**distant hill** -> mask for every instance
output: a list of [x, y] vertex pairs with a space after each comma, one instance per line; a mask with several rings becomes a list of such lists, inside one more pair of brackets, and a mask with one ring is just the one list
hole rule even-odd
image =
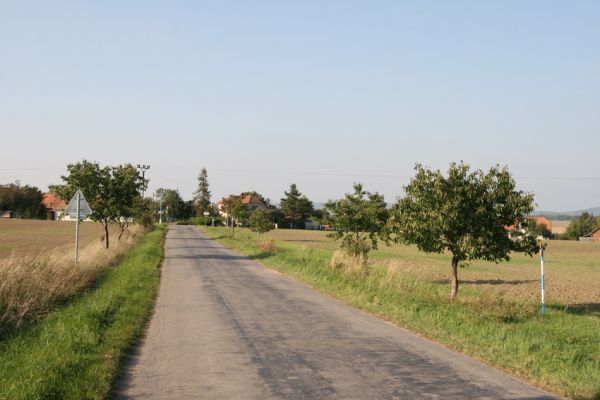
[[590, 209], [571, 211], [564, 212], [542, 211], [536, 211], [532, 214], [536, 216], [541, 216], [545, 217], [549, 219], [558, 220], [571, 220], [582, 214], [583, 212], [587, 212], [597, 216], [600, 215], [600, 207], [588, 208]]

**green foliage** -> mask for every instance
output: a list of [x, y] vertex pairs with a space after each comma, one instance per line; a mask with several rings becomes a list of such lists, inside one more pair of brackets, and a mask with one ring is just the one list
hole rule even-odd
[[91, 219], [103, 223], [104, 229], [105, 247], [109, 248], [109, 236], [108, 223], [118, 223], [122, 232], [128, 221], [137, 214], [141, 197], [139, 192], [145, 183], [137, 168], [130, 164], [125, 164], [113, 167], [109, 166], [102, 167], [98, 164], [84, 160], [75, 164], [67, 165], [68, 175], [61, 177], [65, 184], [50, 186], [51, 191], [67, 201], [72, 198], [78, 188], [82, 191], [92, 210]]
[[[405, 188], [406, 195], [394, 206], [392, 223], [397, 234], [397, 240], [416, 245], [421, 251], [441, 253], [445, 251], [452, 253], [452, 297], [456, 296], [458, 288], [457, 268], [460, 263], [471, 260], [480, 259], [497, 262], [503, 260], [508, 260], [510, 252], [524, 252], [531, 255], [538, 250], [535, 236], [526, 234], [529, 222], [525, 216], [533, 211], [533, 195], [515, 190], [515, 182], [507, 168], [492, 167], [487, 174], [479, 170], [469, 173], [469, 166], [464, 163], [451, 163], [446, 177], [439, 170], [434, 171], [417, 164], [415, 176]], [[507, 228], [513, 225], [523, 228], [525, 235], [518, 230], [514, 231], [512, 239]]]
[[592, 213], [585, 212], [571, 222], [567, 228], [566, 235], [567, 238], [573, 240], [577, 240], [581, 237], [590, 233], [596, 228], [600, 226], [600, 217], [596, 218]]
[[[193, 215], [194, 211], [192, 201], [188, 202], [184, 201], [177, 190], [172, 189], [158, 188], [155, 195], [160, 199], [162, 199], [162, 203], [163, 221], [171, 222], [173, 221], [190, 219]], [[160, 201], [159, 206], [160, 208]]]
[[260, 240], [260, 235], [264, 233], [268, 232], [272, 230], [274, 226], [273, 225], [271, 213], [267, 210], [261, 209], [256, 209], [250, 213], [249, 220], [249, 226], [252, 231], [257, 232], [257, 241]]
[[37, 187], [26, 185], [22, 186], [18, 180], [16, 182], [3, 185], [0, 185], [0, 211], [10, 211], [15, 212], [17, 217], [30, 219], [35, 218], [42, 218], [44, 215], [44, 210], [41, 203], [43, 196], [42, 192]]
[[347, 193], [344, 199], [326, 202], [325, 208], [332, 215], [328, 218], [334, 229], [328, 236], [336, 240], [341, 240], [341, 246], [349, 255], [366, 260], [371, 249], [377, 249], [378, 241], [382, 240], [385, 242], [389, 242], [389, 234], [387, 224], [389, 214], [383, 196], [377, 193], [371, 193], [364, 190], [361, 184], [354, 184], [354, 193]]
[[284, 192], [285, 196], [280, 202], [280, 208], [284, 216], [285, 220], [289, 223], [291, 228], [295, 227], [299, 224], [303, 224], [311, 214], [314, 208], [311, 201], [299, 191], [296, 184], [292, 183], [289, 190]]
[[193, 199], [193, 203], [196, 215], [201, 217], [206, 210], [210, 212], [211, 206], [211, 193], [209, 189], [209, 185], [207, 171], [205, 167], [203, 167], [198, 177], [198, 186]]
[[328, 210], [326, 209], [314, 209], [311, 215], [311, 220], [312, 220], [319, 224], [324, 225], [329, 221], [330, 214]]
[[537, 237], [541, 236], [545, 238], [553, 238], [554, 235], [552, 233], [545, 224], [541, 223], [538, 224], [535, 220], [536, 219], [529, 219], [528, 223], [529, 225], [529, 234], [535, 237]]
[[232, 235], [233, 237], [235, 234], [235, 225], [244, 225], [248, 220], [249, 215], [249, 211], [246, 206], [242, 202], [242, 198], [239, 196], [229, 196], [223, 200], [223, 210], [227, 213], [228, 217], [231, 221]]

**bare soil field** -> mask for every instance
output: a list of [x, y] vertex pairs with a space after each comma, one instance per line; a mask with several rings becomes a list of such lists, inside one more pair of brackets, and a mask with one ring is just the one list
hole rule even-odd
[[[74, 222], [64, 221], [32, 220], [6, 219], [0, 219], [0, 260], [8, 257], [14, 252], [15, 256], [24, 255], [39, 255], [54, 249], [64, 247], [65, 251], [68, 251], [74, 247], [75, 227]], [[82, 247], [94, 241], [100, 241], [103, 236], [102, 224], [93, 222], [84, 222], [80, 224], [80, 245]], [[111, 233], [113, 236], [117, 229], [111, 229]]]
[[553, 220], [551, 221], [552, 225], [552, 233], [557, 234], [563, 234], [566, 232], [567, 228], [572, 221]]
[[[600, 243], [569, 241], [550, 241], [545, 256], [545, 269], [546, 299], [547, 303], [559, 303], [570, 307], [581, 308], [583, 312], [600, 315]], [[515, 253], [510, 261], [497, 264], [483, 261], [475, 261], [460, 270], [461, 290], [470, 289], [482, 289], [491, 296], [518, 299], [524, 302], [538, 302], [540, 297], [540, 261], [539, 256], [530, 257]], [[417, 278], [446, 284], [449, 278], [450, 268], [450, 257], [446, 254], [426, 254], [419, 251], [414, 246], [398, 245], [387, 246], [381, 245], [379, 250], [372, 253], [371, 258], [373, 264], [395, 269], [400, 272], [409, 274]], [[265, 236], [279, 242], [287, 242], [306, 247], [333, 251], [340, 245], [327, 237], [327, 232], [319, 231], [287, 230], [273, 230]]]

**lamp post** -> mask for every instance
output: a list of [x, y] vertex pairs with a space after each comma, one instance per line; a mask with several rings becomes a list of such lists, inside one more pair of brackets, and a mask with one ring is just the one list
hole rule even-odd
[[150, 169], [150, 165], [142, 164], [137, 164], [137, 168], [141, 170], [142, 176], [142, 197], [144, 197], [146, 186], [145, 175], [145, 171], [149, 169]]

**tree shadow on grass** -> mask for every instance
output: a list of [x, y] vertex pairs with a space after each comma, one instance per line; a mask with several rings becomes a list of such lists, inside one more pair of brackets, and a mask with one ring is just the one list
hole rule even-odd
[[[460, 280], [460, 285], [517, 285], [528, 284], [533, 282], [537, 282], [537, 280], [514, 280], [492, 279], [479, 279], [475, 280]], [[432, 283], [441, 284], [449, 284], [451, 280], [447, 279], [440, 280], [436, 280]]]
[[571, 314], [578, 315], [585, 315], [589, 316], [600, 317], [600, 303], [579, 303], [581, 304], [559, 305], [547, 305], [547, 308]]

